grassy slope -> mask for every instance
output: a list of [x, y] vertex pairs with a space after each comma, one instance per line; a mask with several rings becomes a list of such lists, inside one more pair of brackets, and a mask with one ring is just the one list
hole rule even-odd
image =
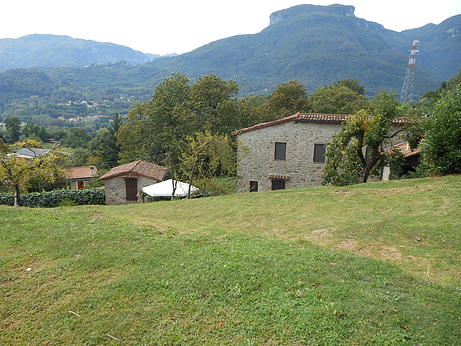
[[75, 344], [119, 343], [115, 338], [126, 343], [223, 343], [398, 344], [457, 344], [461, 338], [461, 176], [443, 178], [367, 184], [344, 188], [313, 188], [305, 190], [233, 195], [222, 197], [141, 205], [72, 207], [51, 209], [16, 209], [1, 206], [0, 252], [0, 344], [26, 343]]

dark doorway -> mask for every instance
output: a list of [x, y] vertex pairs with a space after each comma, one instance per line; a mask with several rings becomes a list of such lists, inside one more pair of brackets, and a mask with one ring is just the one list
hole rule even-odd
[[279, 179], [273, 179], [271, 189], [274, 190], [284, 190], [285, 188], [285, 180]]
[[258, 192], [258, 181], [250, 181], [250, 190], [248, 191], [253, 192]]
[[126, 190], [126, 200], [129, 201], [137, 201], [137, 178], [125, 178]]

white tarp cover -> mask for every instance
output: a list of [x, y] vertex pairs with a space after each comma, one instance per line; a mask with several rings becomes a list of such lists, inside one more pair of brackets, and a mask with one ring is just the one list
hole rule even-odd
[[[141, 188], [143, 192], [152, 197], [171, 197], [173, 189], [172, 183], [172, 179], [167, 180]], [[174, 196], [180, 197], [187, 196], [188, 192], [189, 184], [177, 181], [176, 184], [177, 184]], [[199, 189], [191, 185], [191, 193]]]

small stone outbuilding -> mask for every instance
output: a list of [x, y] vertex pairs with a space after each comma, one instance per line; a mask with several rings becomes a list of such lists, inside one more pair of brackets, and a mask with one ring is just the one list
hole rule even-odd
[[141, 193], [141, 189], [146, 186], [157, 183], [164, 180], [168, 170], [166, 167], [160, 166], [150, 162], [139, 160], [115, 167], [99, 178], [104, 181], [105, 187], [105, 192], [106, 204], [120, 204], [135, 203], [140, 200]]

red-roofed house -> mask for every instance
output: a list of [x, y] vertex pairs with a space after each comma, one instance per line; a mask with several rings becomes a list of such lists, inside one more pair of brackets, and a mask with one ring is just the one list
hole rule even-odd
[[138, 201], [142, 188], [159, 182], [165, 179], [168, 169], [165, 167], [161, 166], [145, 161], [138, 160], [119, 166], [113, 168], [99, 178], [104, 181], [105, 187], [106, 204], [119, 204], [134, 203]]
[[[232, 134], [238, 136], [239, 146], [237, 161], [237, 192], [267, 191], [272, 190], [302, 188], [321, 184], [325, 158], [325, 152], [326, 146], [333, 136], [341, 130], [343, 124], [348, 118], [349, 114], [333, 114], [299, 113], [280, 119], [259, 124], [236, 131]], [[394, 121], [395, 130], [408, 122], [409, 118], [399, 118]], [[403, 141], [397, 137], [394, 144]]]
[[89, 181], [97, 176], [97, 168], [94, 166], [84, 166], [80, 167], [74, 167], [67, 169], [67, 177], [71, 185], [71, 188], [74, 188], [78, 190], [85, 188], [88, 182]]

